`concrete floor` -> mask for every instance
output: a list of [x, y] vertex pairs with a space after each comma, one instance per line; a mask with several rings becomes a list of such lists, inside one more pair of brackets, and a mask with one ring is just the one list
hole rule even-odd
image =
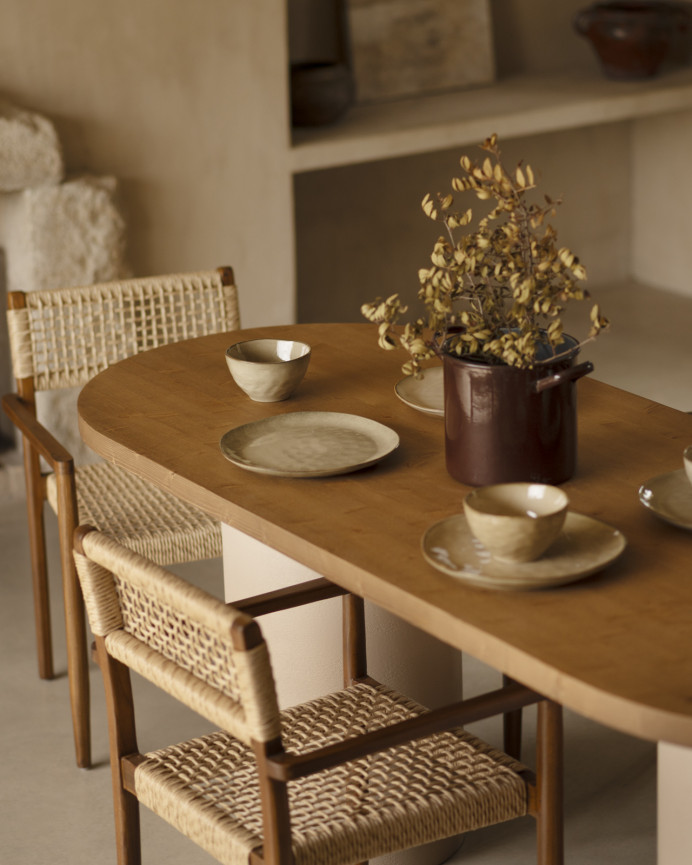
[[[65, 662], [61, 599], [54, 520], [48, 516], [57, 679], [45, 683], [36, 674], [25, 516], [21, 499], [8, 484], [0, 488], [0, 545], [2, 564], [0, 619], [0, 726], [4, 743], [0, 789], [0, 863], [11, 865], [71, 865], [116, 863], [102, 686], [96, 668], [92, 670], [93, 752], [96, 765], [90, 770], [78, 770], [74, 765]], [[651, 865], [656, 862], [656, 746], [623, 735], [566, 712], [566, 865]], [[692, 352], [689, 336], [690, 301], [624, 285], [602, 297], [604, 310], [618, 326], [585, 355], [596, 363], [595, 377], [681, 409], [692, 409], [692, 394], [689, 386]], [[529, 819], [468, 835], [450, 861], [454, 865], [522, 865], [535, 862], [534, 823]], [[207, 731], [208, 725], [160, 695], [145, 683], [135, 682], [142, 699], [138, 716], [140, 748], [148, 749]], [[143, 862], [171, 865], [199, 865], [215, 861], [143, 809]], [[215, 561], [177, 569], [182, 574], [218, 596], [222, 591], [221, 562]], [[496, 685], [498, 675], [469, 658], [464, 658], [464, 672], [469, 690]], [[480, 730], [493, 742], [500, 733], [493, 725]], [[527, 710], [527, 760], [533, 717]]]

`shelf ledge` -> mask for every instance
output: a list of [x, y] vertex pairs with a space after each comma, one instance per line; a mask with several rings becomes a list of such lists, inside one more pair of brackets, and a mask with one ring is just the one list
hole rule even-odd
[[495, 131], [503, 139], [591, 126], [673, 112], [692, 107], [692, 69], [683, 69], [646, 82], [617, 82], [598, 77], [550, 76], [521, 76], [506, 79], [484, 87], [368, 105], [356, 105], [337, 125], [309, 130], [294, 130], [290, 159], [291, 172], [297, 173], [357, 164], [442, 150], [480, 142]]

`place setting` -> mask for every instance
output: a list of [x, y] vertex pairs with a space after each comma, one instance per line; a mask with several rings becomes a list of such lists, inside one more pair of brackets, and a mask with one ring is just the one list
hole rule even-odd
[[552, 587], [574, 582], [600, 571], [616, 560], [626, 548], [626, 541], [621, 532], [601, 521], [569, 510], [567, 495], [557, 487], [546, 484], [517, 482], [491, 485], [475, 489], [464, 498], [464, 512], [439, 521], [426, 530], [421, 545], [424, 558], [436, 569], [473, 586], [499, 590], [522, 590]]
[[653, 477], [641, 485], [638, 491], [639, 500], [649, 510], [664, 521], [680, 528], [692, 530], [692, 445], [687, 447], [683, 453], [683, 467], [679, 469]]
[[[229, 461], [240, 467], [253, 472], [281, 477], [312, 478], [332, 476], [349, 473], [372, 465], [382, 460], [400, 445], [399, 435], [390, 428], [369, 418], [347, 413], [326, 411], [296, 411], [268, 417], [231, 429], [222, 436], [220, 443], [221, 452]], [[291, 340], [257, 339], [233, 344], [226, 352], [227, 365], [236, 384], [255, 402], [275, 402], [288, 399], [300, 385], [308, 368], [311, 350], [308, 344]]]
[[401, 401], [418, 411], [430, 415], [444, 417], [444, 399], [443, 366], [435, 366], [426, 368], [417, 374], [411, 374], [398, 381], [394, 389], [397, 396]]

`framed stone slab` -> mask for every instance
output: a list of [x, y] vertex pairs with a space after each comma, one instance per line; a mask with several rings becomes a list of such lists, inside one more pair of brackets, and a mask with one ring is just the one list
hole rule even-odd
[[495, 75], [491, 19], [489, 0], [348, 0], [352, 56], [358, 102], [371, 102], [489, 83]]

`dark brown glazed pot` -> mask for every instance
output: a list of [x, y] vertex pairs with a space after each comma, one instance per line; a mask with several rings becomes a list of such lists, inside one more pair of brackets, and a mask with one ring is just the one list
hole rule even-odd
[[329, 125], [338, 120], [355, 101], [355, 86], [352, 71], [345, 63], [311, 63], [291, 67], [291, 116], [293, 126], [302, 127]]
[[663, 63], [679, 50], [680, 43], [689, 28], [690, 16], [687, 4], [672, 2], [649, 2], [645, 0], [632, 0], [621, 2], [608, 2], [595, 3], [577, 13], [574, 20], [574, 29], [589, 40], [599, 58], [604, 74], [609, 78], [623, 80], [645, 79], [656, 75]]
[[450, 476], [465, 484], [475, 486], [501, 482], [524, 481], [558, 484], [570, 478], [575, 471], [577, 430], [575, 381], [593, 370], [593, 364], [588, 361], [575, 366], [571, 356], [553, 364], [527, 370], [443, 354], [446, 464]]
[[[334, 124], [354, 104], [356, 97], [356, 88], [353, 70], [348, 0], [332, 0], [327, 4], [320, 0], [314, 0], [305, 7], [302, 27], [297, 28], [306, 31], [295, 38], [307, 40], [307, 53], [299, 59], [292, 60], [290, 79], [291, 107], [291, 119], [293, 127], [313, 127]], [[321, 3], [325, 18], [320, 18], [320, 25], [311, 23]], [[292, 39], [295, 20], [289, 20], [289, 29]]]

